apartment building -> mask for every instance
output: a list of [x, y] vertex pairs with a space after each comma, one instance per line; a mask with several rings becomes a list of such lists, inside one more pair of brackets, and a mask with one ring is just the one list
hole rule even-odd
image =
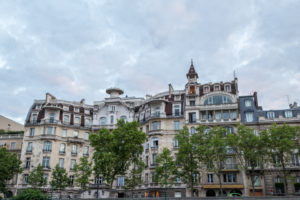
[[[183, 126], [187, 126], [191, 134], [195, 132], [198, 125], [207, 125], [207, 131], [214, 126], [223, 126], [230, 132], [234, 133], [238, 123], [242, 123], [259, 131], [265, 129], [274, 122], [281, 123], [285, 122], [294, 125], [298, 125], [300, 118], [300, 108], [293, 104], [290, 109], [284, 110], [264, 111], [258, 105], [257, 94], [250, 96], [239, 96], [237, 77], [228, 82], [206, 83], [200, 83], [198, 75], [192, 62], [186, 76], [187, 81], [182, 90], [174, 90], [170, 83], [168, 90], [152, 96], [148, 95], [144, 98], [122, 96], [124, 91], [118, 88], [111, 88], [106, 90], [108, 97], [100, 101], [95, 101], [92, 106], [85, 104], [84, 100], [78, 102], [59, 100], [47, 92], [45, 100], [35, 100], [28, 113], [25, 124], [25, 131], [21, 155], [24, 171], [18, 178], [17, 189], [23, 189], [28, 187], [27, 178], [31, 170], [41, 163], [44, 169], [44, 176], [48, 183], [43, 190], [50, 192], [51, 188], [49, 184], [52, 170], [56, 164], [66, 169], [72, 180], [74, 180], [73, 169], [74, 164], [78, 162], [81, 156], [89, 156], [90, 160], [94, 151], [89, 145], [89, 134], [103, 128], [111, 130], [116, 128], [117, 120], [122, 119], [129, 122], [135, 120], [140, 123], [140, 129], [147, 134], [147, 140], [144, 145], [144, 151], [142, 155], [146, 167], [142, 174], [143, 183], [136, 188], [135, 197], [164, 197], [164, 188], [153, 179], [157, 164], [155, 160], [158, 154], [165, 148], [170, 149], [175, 160], [178, 149], [178, 142], [175, 138], [176, 134]], [[226, 161], [223, 165], [222, 184], [225, 195], [234, 192], [249, 196], [250, 184], [244, 172], [237, 168], [238, 164], [229, 148]], [[114, 196], [123, 197], [127, 195], [124, 186], [126, 181], [124, 176], [117, 176], [113, 186], [113, 194], [108, 194], [108, 186], [103, 182], [101, 177], [94, 177], [84, 195], [85, 198]], [[195, 185], [194, 196], [219, 196], [220, 185], [216, 176], [211, 171], [203, 171], [195, 176]], [[275, 173], [276, 169], [271, 166], [265, 178], [261, 177], [255, 187], [256, 195], [272, 195], [276, 189], [274, 185], [278, 178]], [[174, 185], [167, 189], [169, 197], [185, 197], [191, 195], [185, 184], [178, 177]], [[80, 188], [74, 184], [66, 189], [65, 195], [80, 196]], [[298, 152], [295, 152], [294, 161], [295, 165], [291, 169], [296, 180], [299, 176]], [[300, 190], [292, 187], [288, 189], [294, 194]], [[98, 193], [98, 184], [102, 185]]]

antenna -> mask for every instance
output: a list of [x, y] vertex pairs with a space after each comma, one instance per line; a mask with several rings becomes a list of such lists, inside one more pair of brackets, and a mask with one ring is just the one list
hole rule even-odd
[[288, 103], [288, 106], [290, 104], [290, 100], [289, 95], [286, 95]]
[[234, 79], [236, 79], [236, 71], [234, 69], [233, 74]]

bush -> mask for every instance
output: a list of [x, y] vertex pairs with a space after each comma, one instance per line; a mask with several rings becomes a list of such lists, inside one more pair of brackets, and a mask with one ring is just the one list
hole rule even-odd
[[44, 194], [39, 190], [35, 189], [27, 189], [17, 194], [18, 195], [14, 197], [10, 200], [49, 200], [48, 196]]

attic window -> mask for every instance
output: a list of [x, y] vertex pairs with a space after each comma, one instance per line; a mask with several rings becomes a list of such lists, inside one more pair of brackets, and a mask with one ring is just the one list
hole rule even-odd
[[190, 86], [190, 94], [195, 94], [195, 86]]
[[209, 88], [210, 87], [206, 86], [204, 88], [204, 93], [208, 93], [209, 92]]
[[214, 87], [214, 91], [220, 91], [220, 87], [221, 86], [217, 85]]
[[225, 85], [225, 90], [226, 92], [230, 92], [231, 90], [230, 85]]

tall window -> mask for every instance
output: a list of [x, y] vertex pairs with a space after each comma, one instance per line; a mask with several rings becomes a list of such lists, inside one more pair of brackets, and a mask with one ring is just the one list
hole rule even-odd
[[297, 166], [299, 166], [299, 158], [298, 154], [294, 153], [290, 155], [292, 156], [291, 157], [292, 165]]
[[176, 116], [180, 116], [180, 105], [174, 105], [174, 115]]
[[72, 174], [70, 177], [69, 175], [70, 182], [70, 186], [74, 186], [74, 176]]
[[226, 92], [230, 92], [231, 90], [230, 85], [225, 85], [225, 90]]
[[155, 152], [153, 155], [152, 153], [152, 165], [156, 165], [156, 161], [157, 155]]
[[13, 150], [15, 149], [16, 143], [17, 142], [11, 142], [11, 144], [10, 149]]
[[148, 140], [145, 144], [145, 150], [149, 150], [149, 143]]
[[217, 121], [220, 121], [222, 117], [221, 112], [216, 112], [216, 117]]
[[230, 111], [230, 119], [232, 119], [232, 120], [237, 118], [236, 113], [235, 111]]
[[47, 140], [44, 144], [44, 146], [43, 151], [46, 152], [51, 152], [52, 148], [52, 143], [48, 141]]
[[267, 118], [270, 119], [274, 119], [275, 117], [275, 112], [267, 112]]
[[30, 168], [31, 158], [29, 157], [26, 158], [26, 163], [25, 168], [28, 169]]
[[100, 125], [106, 125], [106, 117], [101, 117], [100, 120]]
[[193, 134], [195, 133], [195, 127], [191, 127], [190, 129], [190, 133]]
[[81, 119], [80, 121], [80, 119], [82, 118], [78, 117], [75, 117], [74, 122], [76, 125], [80, 124]]
[[61, 154], [65, 153], [65, 150], [66, 144], [62, 143], [60, 145], [60, 153], [63, 153]]
[[70, 170], [73, 170], [74, 168], [75, 163], [76, 165], [76, 160], [74, 159], [71, 160]]
[[119, 186], [120, 187], [125, 185], [125, 177], [123, 176], [117, 176], [117, 186]]
[[229, 119], [229, 112], [227, 111], [223, 111], [223, 119], [226, 121], [230, 120]]
[[87, 131], [85, 134], [85, 140], [89, 140], [89, 133]]
[[88, 126], [90, 125], [90, 119], [85, 119], [85, 125]]
[[189, 123], [196, 123], [196, 114], [194, 111], [193, 113], [189, 113]]
[[207, 174], [207, 177], [208, 183], [213, 183], [214, 182], [213, 179], [213, 174]]
[[100, 176], [96, 178], [95, 179], [95, 184], [100, 185], [102, 184], [102, 177]]
[[209, 86], [205, 86], [204, 89], [204, 93], [208, 93], [210, 90]]
[[32, 142], [28, 142], [27, 151], [28, 152], [32, 152]]
[[62, 137], [67, 137], [67, 129], [63, 129], [62, 132]]
[[148, 184], [149, 182], [149, 176], [147, 172], [145, 175], [145, 184]]
[[125, 116], [121, 116], [120, 119], [124, 120], [125, 124], [127, 121], [127, 117]]
[[158, 148], [158, 138], [157, 137], [153, 137], [152, 140], [152, 147], [154, 148]]
[[114, 122], [114, 116], [112, 114], [110, 117], [110, 123], [113, 124]]
[[73, 133], [73, 137], [76, 138], [78, 138], [78, 133], [79, 135], [78, 131], [74, 131]]
[[245, 106], [247, 107], [251, 107], [252, 103], [252, 101], [250, 100], [245, 100]]
[[64, 159], [63, 158], [59, 158], [59, 166], [60, 168], [64, 168]]
[[50, 123], [54, 123], [54, 113], [50, 113], [50, 117], [49, 121]]
[[53, 127], [47, 127], [46, 132], [47, 135], [52, 135]]
[[178, 140], [176, 137], [174, 140], [174, 148], [178, 148], [178, 143], [179, 145]]
[[70, 153], [74, 154], [77, 154], [77, 145], [72, 145], [72, 152]]
[[179, 130], [180, 128], [180, 121], [174, 121], [174, 130]]
[[64, 115], [63, 122], [68, 123], [70, 122], [70, 119], [69, 115]]
[[33, 137], [35, 133], [35, 128], [30, 128], [30, 136]]
[[153, 123], [152, 122], [153, 130], [157, 130], [161, 129], [161, 126], [160, 121], [155, 121]]
[[23, 179], [23, 184], [26, 184], [24, 185], [28, 184], [28, 174], [24, 174]]
[[195, 100], [191, 100], [190, 102], [190, 106], [195, 106]]
[[37, 114], [33, 114], [32, 117], [32, 122], [35, 123], [37, 122]]
[[155, 117], [160, 117], [160, 107], [156, 107], [155, 110]]
[[253, 112], [245, 112], [246, 122], [253, 122]]
[[88, 155], [89, 153], [89, 147], [87, 146], [85, 146], [83, 151], [83, 155]]
[[285, 118], [289, 118], [293, 117], [292, 112], [293, 111], [285, 111], [284, 116], [285, 114]]
[[42, 166], [45, 168], [50, 168], [50, 157], [43, 157]]
[[223, 182], [233, 183], [236, 182], [236, 173], [225, 173], [227, 174], [223, 174]]
[[192, 94], [195, 94], [195, 86], [190, 86], [190, 92], [188, 93]]

